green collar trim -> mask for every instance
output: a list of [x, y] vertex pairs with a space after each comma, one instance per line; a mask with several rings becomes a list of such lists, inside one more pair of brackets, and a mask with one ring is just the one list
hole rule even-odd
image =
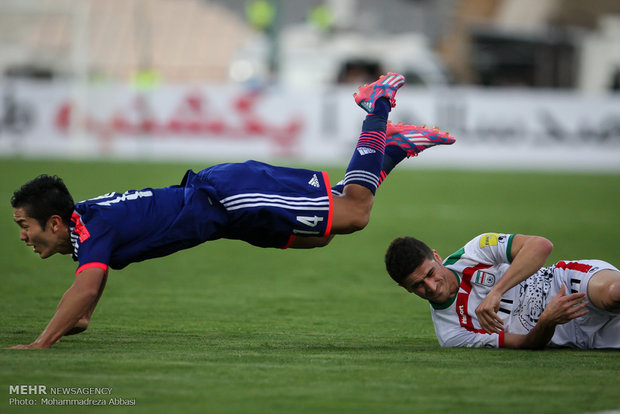
[[462, 256], [464, 253], [464, 247], [459, 250], [448, 257], [444, 260], [443, 265], [446, 266], [456, 263]]

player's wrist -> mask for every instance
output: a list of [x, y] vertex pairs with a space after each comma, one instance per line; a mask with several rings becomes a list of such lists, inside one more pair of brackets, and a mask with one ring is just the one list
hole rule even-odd
[[50, 348], [52, 345], [52, 343], [36, 340], [36, 341], [31, 344], [30, 344], [29, 348], [34, 349], [41, 349]]
[[51, 347], [55, 342], [56, 344], [56, 339], [52, 338], [47, 335], [45, 336], [42, 335], [36, 339], [31, 345], [31, 347], [42, 348], [47, 348]]
[[537, 326], [544, 329], [550, 329], [555, 328], [555, 327], [558, 323], [547, 313], [543, 311], [537, 323]]

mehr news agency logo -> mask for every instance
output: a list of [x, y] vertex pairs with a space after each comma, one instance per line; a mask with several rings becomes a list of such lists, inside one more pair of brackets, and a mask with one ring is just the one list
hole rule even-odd
[[131, 399], [120, 397], [116, 397], [112, 395], [113, 387], [49, 387], [45, 385], [37, 384], [32, 385], [9, 385], [9, 400], [8, 402], [10, 406], [35, 406], [39, 405], [44, 406], [136, 406], [136, 398]]

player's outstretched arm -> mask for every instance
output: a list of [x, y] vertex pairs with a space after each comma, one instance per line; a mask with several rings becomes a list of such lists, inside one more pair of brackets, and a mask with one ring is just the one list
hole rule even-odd
[[73, 285], [66, 291], [61, 300], [55, 314], [45, 329], [37, 339], [32, 343], [28, 345], [18, 345], [11, 348], [13, 349], [25, 349], [48, 348], [58, 341], [64, 334], [76, 326], [76, 324], [83, 316], [88, 314], [96, 305], [105, 276], [104, 270], [97, 268], [88, 268], [76, 275]]
[[514, 236], [511, 248], [511, 255], [513, 259], [510, 267], [505, 274], [500, 280], [489, 292], [479, 305], [475, 311], [482, 328], [489, 333], [498, 333], [504, 329], [503, 321], [498, 317], [499, 304], [503, 294], [510, 289], [526, 279], [543, 267], [546, 261], [553, 249], [553, 245], [550, 241], [543, 237], [537, 236], [530, 236], [518, 234]]
[[587, 313], [585, 297], [586, 296], [583, 292], [565, 295], [566, 287], [563, 285], [558, 294], [554, 296], [543, 312], [534, 328], [527, 335], [522, 335], [506, 333], [504, 340], [504, 347], [508, 348], [523, 349], [542, 349], [547, 345], [553, 336], [556, 326], [570, 321]]
[[98, 294], [96, 300], [86, 314], [81, 317], [76, 323], [75, 326], [68, 331], [64, 334], [65, 336], [78, 334], [83, 332], [89, 327], [90, 319], [100, 298], [101, 298], [103, 292], [107, 281], [107, 272], [106, 272], [99, 288]]

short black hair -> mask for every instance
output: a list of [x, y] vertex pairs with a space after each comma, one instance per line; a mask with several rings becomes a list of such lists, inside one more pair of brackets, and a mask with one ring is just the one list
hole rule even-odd
[[75, 206], [74, 201], [63, 181], [60, 177], [43, 174], [26, 183], [13, 193], [10, 201], [13, 208], [23, 208], [29, 217], [35, 218], [44, 229], [49, 218], [53, 215], [59, 215], [68, 226]]
[[386, 269], [391, 278], [399, 284], [402, 284], [409, 275], [413, 272], [427, 259], [432, 259], [433, 255], [432, 250], [423, 242], [412, 237], [399, 237], [392, 241], [386, 252], [385, 259]]

